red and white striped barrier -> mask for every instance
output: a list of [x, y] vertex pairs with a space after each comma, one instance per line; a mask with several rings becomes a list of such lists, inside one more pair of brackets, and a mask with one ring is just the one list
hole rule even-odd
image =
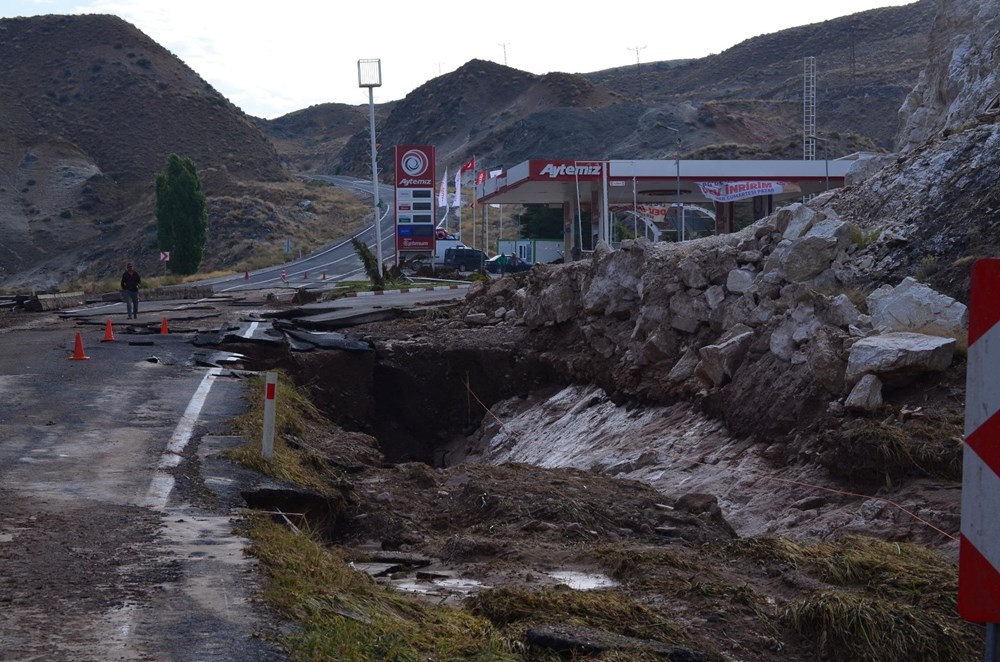
[[967, 620], [988, 623], [1000, 623], [1000, 259], [982, 259], [974, 264], [972, 274], [969, 319], [964, 451], [958, 601], [959, 614]]
[[380, 296], [390, 294], [437, 291], [463, 289], [467, 289], [470, 285], [461, 285], [453, 284], [451, 285], [404, 288], [394, 290], [350, 292], [343, 295], [345, 297]]
[[275, 433], [276, 411], [276, 397], [277, 373], [268, 371], [266, 374], [265, 385], [265, 396], [263, 421], [262, 454], [265, 459], [271, 459], [273, 452]]

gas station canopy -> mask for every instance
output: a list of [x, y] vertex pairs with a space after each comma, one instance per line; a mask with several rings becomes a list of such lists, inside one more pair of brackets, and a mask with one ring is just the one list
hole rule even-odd
[[479, 203], [502, 204], [560, 204], [591, 200], [592, 195], [605, 187], [609, 205], [732, 202], [768, 194], [776, 201], [807, 197], [843, 185], [845, 175], [853, 163], [864, 156], [856, 155], [829, 160], [527, 160], [477, 186], [476, 196]]

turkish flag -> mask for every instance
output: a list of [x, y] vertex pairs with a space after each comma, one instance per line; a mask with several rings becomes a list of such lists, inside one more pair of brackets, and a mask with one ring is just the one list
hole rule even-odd
[[469, 171], [474, 170], [475, 166], [475, 155], [460, 169], [462, 173]]

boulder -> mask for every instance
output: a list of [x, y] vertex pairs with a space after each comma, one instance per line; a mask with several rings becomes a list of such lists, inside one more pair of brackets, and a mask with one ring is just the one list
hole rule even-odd
[[793, 242], [780, 260], [780, 266], [786, 279], [792, 282], [802, 282], [815, 277], [830, 268], [838, 248], [838, 238], [831, 236], [823, 236], [817, 235], [804, 237]]
[[845, 378], [849, 384], [853, 384], [866, 373], [872, 373], [881, 377], [897, 377], [943, 371], [951, 364], [956, 344], [955, 339], [908, 332], [900, 332], [878, 335], [859, 339], [851, 346]]
[[688, 348], [670, 371], [667, 377], [667, 382], [674, 383], [685, 381], [694, 375], [698, 362], [698, 354], [693, 348]]
[[964, 304], [935, 290], [911, 277], [907, 277], [895, 288], [885, 285], [872, 292], [867, 299], [868, 307], [874, 329], [881, 333], [904, 331], [951, 338], [965, 338], [968, 326], [968, 311]]
[[874, 374], [864, 374], [853, 388], [845, 401], [845, 408], [868, 412], [873, 412], [879, 409], [883, 405], [882, 390], [882, 382]]
[[698, 351], [700, 360], [697, 372], [707, 380], [712, 386], [719, 386], [730, 380], [744, 360], [753, 338], [753, 331], [745, 331], [719, 344], [705, 346]]
[[741, 293], [748, 291], [753, 283], [754, 275], [751, 271], [744, 269], [734, 269], [729, 272], [726, 283], [726, 287], [730, 292]]
[[817, 219], [817, 213], [812, 209], [800, 203], [794, 203], [787, 208], [791, 213], [788, 218], [787, 225], [783, 232], [783, 239], [791, 240], [795, 240], [805, 236]]

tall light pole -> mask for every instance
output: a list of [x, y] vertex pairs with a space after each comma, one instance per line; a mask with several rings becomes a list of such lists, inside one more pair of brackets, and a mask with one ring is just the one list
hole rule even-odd
[[375, 116], [373, 96], [373, 88], [381, 86], [381, 68], [379, 59], [360, 59], [358, 63], [358, 71], [359, 87], [367, 87], [369, 95], [371, 156], [374, 203], [374, 216], [376, 240], [376, 254], [379, 277], [383, 277], [382, 235], [381, 230], [379, 184], [378, 185], [375, 127]]

